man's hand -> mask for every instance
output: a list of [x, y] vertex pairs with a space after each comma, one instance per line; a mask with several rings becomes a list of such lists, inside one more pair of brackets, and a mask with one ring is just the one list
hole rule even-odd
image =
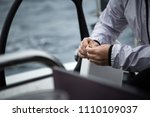
[[87, 54], [87, 58], [92, 62], [98, 65], [99, 65], [107, 66], [108, 64], [108, 54], [110, 46], [109, 44], [104, 44], [99, 46], [93, 47], [91, 48], [87, 46], [86, 49]]
[[99, 45], [98, 43], [94, 41], [89, 38], [84, 38], [82, 42], [81, 41], [80, 45], [78, 49], [78, 53], [79, 57], [83, 58], [87, 58], [87, 52], [86, 48], [88, 47], [91, 48], [95, 47]]

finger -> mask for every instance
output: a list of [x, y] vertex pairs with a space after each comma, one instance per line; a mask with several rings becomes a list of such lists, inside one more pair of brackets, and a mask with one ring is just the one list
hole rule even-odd
[[80, 48], [80, 50], [84, 51], [85, 53], [86, 51], [86, 47], [88, 46], [85, 46], [85, 45], [81, 43]]
[[86, 47], [87, 47], [90, 40], [89, 38], [84, 38], [84, 39], [80, 44], [80, 45], [79, 49], [81, 54], [85, 54], [86, 56], [87, 50], [86, 52]]
[[87, 56], [87, 54], [86, 50], [85, 50], [80, 47], [79, 46], [78, 52], [82, 55]]
[[88, 58], [86, 56], [79, 53], [78, 52], [78, 56], [81, 58]]
[[91, 62], [97, 65], [101, 65], [101, 61], [98, 61], [90, 59], [89, 58], [90, 62]]
[[98, 50], [100, 49], [97, 48], [99, 46], [93, 47], [92, 48], [88, 47], [86, 47], [86, 49], [87, 53], [91, 54], [95, 54], [99, 53]]
[[83, 58], [86, 58], [87, 57], [87, 53], [86, 48], [87, 47], [89, 42], [91, 39], [87, 38], [84, 38], [82, 42], [81, 42], [79, 47], [78, 50], [78, 55]]
[[96, 54], [93, 54], [87, 53], [87, 57], [92, 60], [101, 61], [103, 59], [101, 57]]
[[89, 59], [91, 62], [97, 65], [106, 66], [108, 65], [108, 62], [105, 60], [98, 61], [96, 60]]
[[85, 53], [81, 51], [83, 50], [79, 50], [77, 54], [78, 54], [78, 56], [82, 58], [86, 58], [87, 56], [88, 55], [84, 54]]
[[84, 48], [84, 51], [89, 44], [90, 40], [89, 38], [83, 38], [85, 39], [81, 42], [81, 46], [83, 50]]
[[86, 37], [82, 40], [88, 43], [92, 40], [88, 37]]

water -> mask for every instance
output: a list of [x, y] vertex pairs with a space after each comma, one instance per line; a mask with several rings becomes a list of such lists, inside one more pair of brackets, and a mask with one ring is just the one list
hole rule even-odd
[[[6, 53], [10, 53], [20, 51], [26, 51], [29, 49], [34, 49], [44, 51], [49, 54], [51, 54], [58, 58], [62, 63], [71, 62], [69, 61], [74, 61], [74, 53], [79, 44], [80, 40], [79, 29], [77, 20], [77, 16], [75, 7], [71, 0], [24, 0], [21, 5], [16, 15], [11, 27], [9, 35], [6, 49]], [[91, 25], [95, 23], [97, 19], [95, 14], [96, 6], [96, 2], [93, 0], [86, 0], [83, 3], [86, 19], [87, 17], [87, 22], [89, 30], [91, 30]], [[14, 0], [0, 0], [0, 28], [2, 28], [3, 23], [9, 8]], [[28, 66], [24, 65], [18, 67], [12, 68], [7, 69], [7, 74], [23, 71], [23, 70], [40, 66], [36, 64], [37, 65], [32, 65]]]

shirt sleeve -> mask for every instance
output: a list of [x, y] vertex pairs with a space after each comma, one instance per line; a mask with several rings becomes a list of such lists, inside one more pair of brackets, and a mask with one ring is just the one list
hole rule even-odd
[[142, 45], [134, 48], [130, 46], [126, 45], [116, 44], [114, 44], [112, 48], [111, 57], [111, 61], [112, 67], [125, 70], [125, 71], [138, 72], [142, 71], [148, 68], [150, 68], [150, 46], [148, 45]]
[[90, 37], [91, 39], [99, 41], [102, 44], [113, 44], [119, 35], [125, 28], [127, 24], [127, 22], [124, 16], [124, 5], [122, 1], [124, 0], [109, 0], [109, 1], [106, 8], [105, 9], [101, 14], [94, 28]]

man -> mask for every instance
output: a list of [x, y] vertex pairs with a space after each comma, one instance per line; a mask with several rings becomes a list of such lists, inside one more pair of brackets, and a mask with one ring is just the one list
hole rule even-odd
[[[148, 0], [109, 0], [108, 4], [106, 8], [102, 13], [90, 37], [84, 38], [84, 39], [81, 43], [78, 50], [78, 55], [82, 58], [87, 58], [92, 62], [93, 62], [98, 65], [104, 65], [102, 66], [108, 65], [112, 66], [114, 68], [120, 69], [131, 72], [139, 72], [143, 73], [143, 71], [147, 70], [150, 66], [150, 34], [149, 27], [150, 29], [150, 1]], [[132, 29], [135, 36], [137, 40], [139, 46], [138, 46], [134, 48], [128, 45], [123, 45], [115, 42], [120, 33], [125, 29], [127, 25]], [[94, 46], [89, 46], [90, 42], [94, 43]]]

